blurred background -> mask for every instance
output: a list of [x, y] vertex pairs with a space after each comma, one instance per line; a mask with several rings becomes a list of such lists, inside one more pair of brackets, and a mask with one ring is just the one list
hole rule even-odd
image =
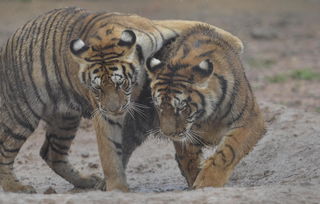
[[271, 0], [265, 1], [253, 0], [156, 0], [52, 0], [0, 0], [0, 44], [3, 45], [8, 37], [28, 20], [51, 9], [72, 6], [76, 6], [96, 11], [103, 10], [110, 12], [117, 12], [134, 13], [152, 19], [182, 19], [203, 21], [222, 28], [236, 35], [244, 42], [245, 50], [242, 56], [248, 77], [259, 101], [268, 101], [306, 110], [310, 112], [320, 112], [320, 0]]

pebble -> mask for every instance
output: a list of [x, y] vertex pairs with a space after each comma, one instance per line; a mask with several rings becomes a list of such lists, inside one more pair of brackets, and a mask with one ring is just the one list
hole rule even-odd
[[97, 169], [98, 168], [98, 164], [97, 163], [93, 163], [91, 161], [88, 165], [89, 168], [92, 168]]
[[81, 156], [83, 158], [88, 158], [89, 157], [89, 153], [85, 152], [87, 153], [82, 153]]
[[56, 190], [51, 187], [49, 187], [45, 192], [44, 190], [44, 194], [55, 194], [58, 192], [54, 191]]

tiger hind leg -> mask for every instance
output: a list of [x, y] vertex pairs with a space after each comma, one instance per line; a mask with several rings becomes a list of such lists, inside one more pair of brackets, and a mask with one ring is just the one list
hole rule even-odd
[[80, 122], [80, 117], [74, 116], [75, 117], [67, 116], [60, 116], [58, 121], [56, 116], [55, 118], [55, 122], [47, 126], [46, 138], [44, 143], [40, 151], [40, 155], [46, 162], [53, 171], [72, 184], [76, 187], [81, 188], [92, 188], [99, 183], [102, 179], [94, 175], [88, 176], [81, 175], [78, 170], [77, 170], [69, 163], [68, 158], [68, 152], [75, 135]]
[[[28, 122], [20, 120], [12, 120], [10, 116], [7, 111], [3, 110], [4, 109], [2, 106], [0, 114], [1, 118], [0, 119], [0, 184], [4, 191], [9, 192], [36, 193], [35, 189], [31, 186], [22, 184], [17, 178], [13, 170], [13, 164], [16, 157], [20, 149], [27, 139], [29, 135], [31, 135], [35, 128], [38, 124], [40, 120], [34, 120], [32, 125]], [[21, 117], [16, 115], [15, 115], [16, 118]]]

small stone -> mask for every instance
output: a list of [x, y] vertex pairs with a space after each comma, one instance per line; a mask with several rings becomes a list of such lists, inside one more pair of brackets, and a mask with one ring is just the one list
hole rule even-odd
[[55, 194], [58, 192], [54, 191], [56, 190], [51, 187], [49, 187], [45, 192], [44, 190], [44, 194]]
[[88, 165], [89, 168], [92, 168], [97, 169], [98, 168], [98, 164], [97, 163], [93, 163], [91, 161]]
[[83, 158], [88, 158], [89, 157], [89, 153], [85, 152], [86, 153], [82, 153], [81, 156]]

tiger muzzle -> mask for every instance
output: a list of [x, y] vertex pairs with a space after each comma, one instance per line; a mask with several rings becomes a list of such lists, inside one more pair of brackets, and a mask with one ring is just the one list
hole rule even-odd
[[104, 109], [109, 113], [107, 114], [118, 115], [123, 114], [125, 111], [124, 107], [127, 105], [128, 101], [129, 100], [125, 97], [127, 96], [123, 96], [118, 92], [119, 93], [115, 92], [114, 93], [110, 93], [106, 96], [103, 104], [102, 105], [103, 109]]
[[164, 106], [161, 112], [160, 110], [160, 129], [161, 133], [171, 138], [182, 137], [182, 135], [184, 135], [185, 130], [184, 123], [181, 121], [180, 116], [175, 114], [173, 108], [169, 106], [165, 107]]

